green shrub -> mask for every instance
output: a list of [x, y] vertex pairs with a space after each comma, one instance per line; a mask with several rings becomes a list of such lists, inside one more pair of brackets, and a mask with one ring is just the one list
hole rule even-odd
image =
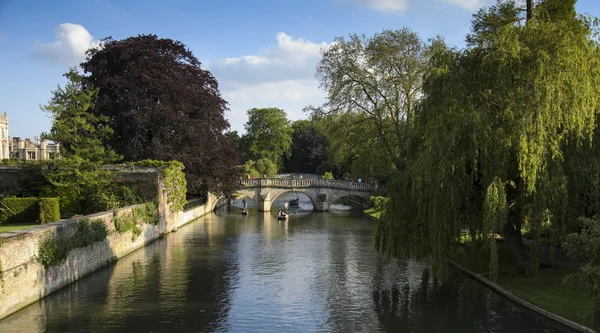
[[106, 227], [101, 219], [96, 219], [91, 221], [88, 219], [82, 219], [77, 222], [76, 230], [72, 235], [59, 237], [51, 236], [44, 238], [39, 245], [38, 261], [46, 267], [48, 267], [63, 263], [66, 259], [71, 250], [76, 248], [85, 247], [97, 242], [104, 240], [108, 234]]
[[113, 222], [116, 230], [120, 233], [124, 233], [130, 230], [132, 231], [132, 240], [134, 240], [141, 234], [141, 230], [137, 224], [137, 220], [133, 213], [134, 212], [125, 212], [120, 215], [117, 209], [113, 213]]
[[39, 215], [40, 223], [43, 224], [59, 221], [60, 219], [60, 211], [59, 202], [58, 198], [40, 198], [39, 201], [39, 208], [40, 206]]
[[11, 197], [2, 199], [0, 215], [0, 223], [31, 223], [39, 220], [40, 213], [39, 198], [17, 198]]
[[334, 178], [332, 173], [330, 172], [325, 172], [323, 176], [324, 179], [332, 179]]
[[370, 199], [371, 202], [375, 211], [380, 211], [384, 209], [389, 201], [389, 198], [380, 196], [371, 196]]
[[133, 208], [130, 212], [126, 212], [119, 214], [118, 210], [113, 211], [113, 221], [115, 228], [120, 234], [132, 230], [132, 241], [141, 234], [141, 229], [137, 223], [157, 224], [160, 222], [160, 218], [157, 207], [157, 202], [146, 202], [145, 204]]

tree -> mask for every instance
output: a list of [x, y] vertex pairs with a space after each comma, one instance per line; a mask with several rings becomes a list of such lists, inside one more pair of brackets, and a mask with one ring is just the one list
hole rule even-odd
[[293, 130], [286, 116], [284, 110], [277, 108], [253, 108], [248, 111], [248, 120], [245, 126], [246, 131], [245, 140], [247, 140], [248, 148], [251, 158], [257, 160], [263, 158], [267, 158], [275, 163], [278, 170], [283, 166], [283, 158], [290, 156], [291, 150]]
[[73, 68], [65, 75], [68, 80], [64, 88], [59, 87], [54, 91], [51, 100], [41, 109], [52, 114], [52, 127], [49, 133], [44, 133], [44, 137], [61, 144], [60, 158], [54, 161], [45, 174], [46, 180], [51, 184], [42, 191], [42, 195], [53, 196], [58, 196], [60, 200], [61, 210], [64, 214], [82, 213], [87, 214], [119, 207], [118, 199], [113, 190], [114, 172], [102, 169], [102, 164], [116, 162], [120, 158], [112, 149], [103, 147], [103, 142], [113, 134], [112, 129], [104, 124], [106, 117], [102, 116], [98, 117], [91, 112], [97, 100], [98, 91], [91, 87], [82, 86], [83, 77]]
[[422, 85], [422, 76], [426, 67], [428, 46], [413, 32], [406, 28], [399, 30], [385, 30], [369, 38], [353, 34], [348, 39], [337, 37], [333, 46], [323, 51], [322, 58], [317, 68], [317, 76], [323, 89], [327, 92], [326, 112], [332, 114], [357, 114], [363, 117], [362, 121], [368, 122], [374, 130], [370, 134], [386, 152], [398, 170], [403, 170], [406, 158], [406, 134], [415, 115]]
[[564, 232], [569, 228], [565, 216], [569, 200], [565, 170], [564, 155], [570, 149], [577, 149], [592, 136], [599, 105], [600, 56], [597, 42], [592, 38], [595, 28], [589, 25], [590, 20], [548, 11], [544, 6], [559, 0], [546, 0], [534, 9], [532, 19], [525, 24], [520, 16], [521, 10], [513, 1], [505, 1], [480, 12], [474, 17], [472, 34], [468, 36], [469, 47], [464, 50], [449, 49], [441, 40], [433, 43], [431, 65], [425, 76], [423, 104], [411, 136], [414, 147], [419, 147], [404, 173], [396, 176], [388, 191], [391, 198], [378, 229], [377, 248], [391, 254], [433, 259], [436, 269], [441, 270], [447, 253], [466, 230], [474, 241], [489, 246], [490, 270], [493, 276], [497, 269], [496, 234], [501, 234], [506, 245], [521, 263], [526, 274], [533, 274], [537, 269], [537, 249], [531, 250], [522, 242], [521, 227], [530, 227], [537, 245], [542, 224], [550, 224], [554, 230]]
[[381, 137], [372, 133], [377, 133], [376, 125], [369, 121], [366, 115], [349, 113], [347, 114], [329, 114], [320, 119], [319, 124], [322, 133], [326, 133], [328, 148], [327, 160], [324, 165], [329, 168], [333, 167], [340, 176], [347, 176], [354, 179], [361, 178], [374, 178], [387, 177], [397, 170], [393, 160], [381, 142]]
[[52, 117], [52, 126], [50, 132], [41, 135], [45, 138], [60, 144], [60, 156], [66, 158], [77, 156], [93, 163], [111, 163], [121, 159], [112, 148], [103, 146], [103, 142], [115, 132], [109, 127], [104, 125], [109, 118], [105, 116], [98, 116], [91, 112], [98, 98], [98, 90], [92, 87], [84, 87], [82, 83], [83, 77], [72, 67], [69, 72], [64, 75], [67, 79], [67, 83], [64, 88], [58, 87], [54, 92], [49, 104], [42, 107], [43, 111], [51, 113]]
[[104, 39], [101, 48], [88, 50], [86, 61], [81, 66], [86, 74], [84, 84], [98, 89], [98, 100], [91, 112], [98, 117], [107, 117], [105, 124], [114, 129], [114, 133], [105, 143], [123, 156], [126, 161], [153, 159], [166, 161], [179, 160], [185, 165], [189, 193], [226, 192], [235, 188], [241, 171], [238, 166], [240, 158], [224, 134], [229, 127], [229, 123], [224, 119], [224, 113], [227, 109], [227, 102], [221, 98], [217, 82], [210, 72], [202, 68], [197, 58], [180, 42], [151, 35], [141, 35], [122, 40]]
[[327, 138], [319, 130], [317, 126], [313, 121], [307, 120], [297, 120], [292, 125], [293, 130], [292, 143], [292, 150], [291, 157], [286, 161], [287, 169], [292, 172], [309, 173], [317, 173], [317, 168], [327, 157]]
[[582, 229], [580, 233], [572, 233], [568, 235], [563, 245], [570, 256], [577, 258], [585, 264], [582, 265], [581, 274], [582, 275], [594, 302], [594, 307], [592, 311], [593, 327], [596, 331], [600, 330], [600, 253], [599, 249], [600, 243], [600, 221], [597, 219], [581, 218]]
[[277, 168], [275, 164], [270, 160], [266, 158], [263, 158], [256, 161], [255, 168], [258, 173], [262, 177], [266, 175], [268, 177], [272, 177], [276, 176], [277, 172]]

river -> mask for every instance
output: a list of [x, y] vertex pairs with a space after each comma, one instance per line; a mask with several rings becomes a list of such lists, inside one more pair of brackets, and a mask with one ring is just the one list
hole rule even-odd
[[[448, 282], [441, 283], [428, 273], [427, 267], [416, 262], [389, 260], [373, 250], [374, 223], [346, 205], [334, 205], [329, 213], [310, 212], [311, 204], [307, 197], [302, 196], [300, 207], [293, 207], [289, 221], [278, 221], [273, 213], [260, 213], [252, 208], [249, 216], [241, 216], [237, 208], [222, 210], [191, 223], [143, 248], [0, 321], [0, 332], [341, 332], [560, 332], [529, 312], [520, 309], [459, 273]], [[283, 200], [293, 198], [292, 193], [279, 197], [273, 206], [280, 207]]]

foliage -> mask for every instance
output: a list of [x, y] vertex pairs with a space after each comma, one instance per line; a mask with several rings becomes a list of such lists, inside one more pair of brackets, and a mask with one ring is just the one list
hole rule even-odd
[[371, 196], [370, 198], [371, 204], [372, 204], [375, 211], [381, 211], [385, 209], [389, 201], [389, 198], [380, 196]]
[[[372, 122], [367, 121], [368, 117], [362, 114], [347, 113], [345, 114], [331, 114], [323, 116], [315, 121], [318, 125], [320, 132], [325, 133], [328, 144], [327, 161], [320, 167], [325, 167], [339, 175], [355, 178], [376, 178], [389, 176], [397, 170], [391, 157], [385, 149], [377, 135], [373, 134], [379, 132]], [[313, 109], [313, 115], [319, 110]]]
[[277, 172], [277, 168], [276, 166], [270, 159], [266, 158], [262, 158], [262, 159], [257, 160], [255, 166], [254, 166], [256, 170], [261, 177], [265, 175], [268, 177], [272, 177], [276, 176]]
[[274, 162], [278, 171], [283, 165], [283, 159], [290, 156], [291, 152], [292, 139], [293, 129], [288, 120], [284, 110], [277, 108], [254, 108], [247, 111], [248, 119], [245, 125], [246, 133], [245, 140], [247, 140], [248, 148], [251, 158], [255, 160], [266, 158]]
[[565, 219], [566, 205], [572, 198], [568, 197], [564, 158], [566, 150], [577, 149], [593, 135], [599, 102], [600, 55], [597, 43], [592, 37], [595, 28], [588, 25], [588, 20], [571, 17], [567, 20], [544, 12], [543, 6], [535, 9], [531, 23], [523, 24], [514, 1], [505, 1], [479, 12], [474, 18], [468, 49], [452, 50], [439, 40], [432, 43], [430, 67], [425, 74], [423, 104], [416, 117], [408, 146], [417, 148], [408, 162], [405, 172], [396, 176], [387, 191], [391, 199], [377, 231], [377, 248], [391, 255], [433, 259], [435, 270], [443, 271], [446, 254], [463, 232], [467, 231], [478, 246], [484, 242], [489, 248], [491, 274], [496, 268], [497, 254], [493, 238], [500, 233], [508, 247], [519, 261], [526, 274], [533, 274], [537, 269], [537, 247], [529, 248], [522, 242], [520, 229], [527, 220], [533, 231], [534, 245], [539, 242], [539, 230], [548, 220], [556, 231], [568, 230]]
[[210, 72], [202, 68], [200, 62], [181, 42], [150, 35], [140, 35], [121, 40], [103, 39], [101, 48], [88, 50], [86, 61], [81, 66], [86, 75], [84, 79], [86, 86], [93, 86], [98, 92], [97, 101], [91, 112], [98, 117], [106, 117], [106, 124], [115, 131], [104, 143], [123, 156], [126, 162], [152, 159], [165, 161], [178, 160], [187, 168], [187, 184], [190, 192], [196, 194], [230, 192], [237, 186], [240, 172], [238, 167], [239, 157], [233, 148], [231, 142], [224, 134], [230, 125], [223, 116], [228, 104], [222, 99], [216, 80]]
[[323, 176], [324, 179], [332, 179], [334, 178], [332, 173], [330, 172], [325, 172]]
[[81, 214], [85, 215], [108, 210], [119, 207], [121, 203], [115, 191], [117, 173], [114, 171], [102, 168], [101, 164], [89, 162], [75, 155], [69, 158], [63, 158], [56, 160], [55, 164], [47, 171], [46, 176], [51, 185], [44, 188], [41, 194], [43, 196], [55, 196], [59, 198], [61, 212], [67, 217], [74, 214]]
[[116, 230], [120, 233], [124, 233], [128, 231], [132, 231], [132, 241], [136, 239], [140, 235], [142, 231], [138, 224], [138, 220], [136, 215], [132, 212], [120, 212], [116, 209], [113, 213], [113, 222]]
[[291, 172], [306, 173], [317, 173], [317, 167], [323, 163], [327, 158], [327, 149], [328, 145], [327, 137], [321, 133], [317, 123], [310, 120], [299, 120], [292, 123], [293, 132], [292, 141], [291, 157], [285, 161], [286, 169]]
[[[406, 147], [407, 133], [415, 116], [422, 84], [422, 77], [426, 67], [428, 46], [413, 32], [406, 28], [399, 30], [385, 30], [370, 37], [363, 35], [351, 34], [348, 38], [338, 37], [332, 46], [322, 52], [322, 59], [317, 67], [317, 76], [322, 87], [327, 93], [326, 113], [337, 115], [345, 115], [355, 119], [347, 120], [348, 131], [359, 132], [353, 125], [369, 127], [368, 133], [385, 154], [380, 156], [390, 158], [397, 170], [403, 170], [407, 151]], [[364, 144], [357, 140], [351, 143], [358, 145]], [[338, 129], [346, 129], [340, 125]]]
[[86, 219], [80, 219], [77, 223], [75, 232], [71, 235], [67, 236], [56, 236], [52, 235], [45, 238], [39, 243], [38, 257], [38, 261], [46, 267], [54, 266], [63, 263], [68, 256], [71, 250], [78, 248], [85, 247], [97, 242], [102, 241], [107, 237], [108, 233], [103, 221], [99, 219], [92, 220]]
[[39, 198], [39, 219], [41, 224], [45, 224], [60, 221], [60, 207], [58, 198]]
[[58, 86], [48, 104], [42, 107], [42, 111], [49, 112], [52, 116], [52, 127], [49, 133], [44, 133], [43, 137], [61, 144], [60, 156], [64, 158], [70, 158], [75, 156], [91, 163], [111, 163], [122, 158], [116, 154], [114, 150], [103, 146], [103, 142], [114, 134], [112, 128], [106, 125], [109, 117], [96, 114], [92, 111], [98, 98], [98, 90], [92, 87], [82, 85], [83, 77], [77, 72], [75, 68], [71, 68], [69, 72], [64, 75], [68, 80], [64, 88]]
[[255, 169], [256, 163], [256, 162], [252, 160], [249, 160], [245, 162], [243, 166], [244, 174], [245, 176], [249, 175], [253, 178], [259, 178], [263, 176]]
[[128, 163], [127, 165], [132, 166], [154, 167], [161, 170], [161, 176], [163, 184], [167, 197], [167, 202], [169, 203], [171, 212], [174, 213], [180, 211], [182, 211], [187, 202], [186, 197], [187, 190], [185, 174], [183, 172], [184, 166], [181, 162], [175, 161], [166, 162], [154, 160], [143, 160], [141, 161]]
[[113, 211], [113, 222], [116, 230], [120, 233], [124, 233], [131, 230], [132, 232], [132, 240], [134, 240], [140, 235], [142, 231], [138, 223], [156, 224], [160, 223], [160, 218], [158, 214], [158, 208], [156, 202], [148, 202], [132, 208], [130, 212], [125, 211], [121, 212], [118, 210]]
[[120, 203], [112, 189], [116, 173], [108, 170], [102, 169], [102, 165], [116, 161], [121, 158], [109, 147], [104, 147], [103, 143], [115, 133], [107, 124], [108, 116], [94, 114], [93, 109], [98, 98], [98, 90], [94, 88], [83, 84], [83, 77], [73, 68], [64, 76], [68, 79], [64, 88], [59, 86], [53, 93], [51, 100], [42, 109], [52, 115], [52, 127], [49, 133], [44, 133], [44, 137], [61, 144], [60, 159], [56, 160], [49, 164], [45, 174], [46, 179], [49, 184], [43, 187], [41, 194], [45, 196], [56, 196], [60, 198], [61, 211], [67, 215], [77, 213], [88, 214], [117, 207]]
[[569, 234], [563, 244], [569, 255], [577, 258], [586, 264], [582, 265], [581, 274], [585, 280], [590, 294], [594, 300], [593, 318], [594, 324], [594, 329], [600, 330], [600, 220], [587, 218], [579, 218], [582, 226], [581, 233], [573, 233]]
[[0, 210], [0, 223], [4, 224], [5, 223], [11, 224], [12, 223], [31, 223], [39, 220], [40, 214], [39, 198], [20, 198], [10, 197], [2, 199], [0, 206], [3, 210]]
[[0, 205], [1, 208], [0, 213], [0, 224], [5, 223], [9, 224], [20, 223], [32, 223], [38, 221], [42, 224], [59, 221], [60, 217], [59, 200], [56, 198], [22, 198], [11, 197], [3, 199]]

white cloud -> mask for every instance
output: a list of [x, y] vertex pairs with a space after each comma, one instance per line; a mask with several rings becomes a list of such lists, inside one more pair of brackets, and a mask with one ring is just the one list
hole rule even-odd
[[224, 99], [230, 103], [230, 111], [227, 116], [234, 130], [243, 131], [243, 124], [247, 121], [246, 110], [255, 107], [278, 107], [284, 109], [288, 115], [288, 119], [295, 120], [303, 118], [302, 109], [309, 104], [318, 105], [323, 104], [325, 95], [318, 87], [318, 83], [315, 77], [316, 66], [321, 57], [321, 49], [330, 45], [326, 43], [316, 43], [299, 38], [294, 38], [280, 31], [276, 36], [277, 45], [266, 48], [256, 54], [232, 58], [218, 59], [210, 65], [209, 69], [218, 80]]
[[477, 10], [486, 5], [491, 4], [495, 1], [491, 0], [441, 0], [446, 3], [457, 6], [467, 10], [473, 11]]
[[409, 0], [344, 0], [351, 2], [359, 4], [367, 7], [374, 10], [385, 13], [401, 13], [405, 11], [408, 7]]
[[33, 56], [44, 59], [55, 65], [61, 65], [72, 66], [77, 64], [85, 59], [85, 53], [88, 49], [100, 46], [100, 41], [95, 39], [82, 25], [69, 23], [60, 24], [56, 32], [56, 41], [50, 43], [40, 44], [36, 46], [32, 53]]

